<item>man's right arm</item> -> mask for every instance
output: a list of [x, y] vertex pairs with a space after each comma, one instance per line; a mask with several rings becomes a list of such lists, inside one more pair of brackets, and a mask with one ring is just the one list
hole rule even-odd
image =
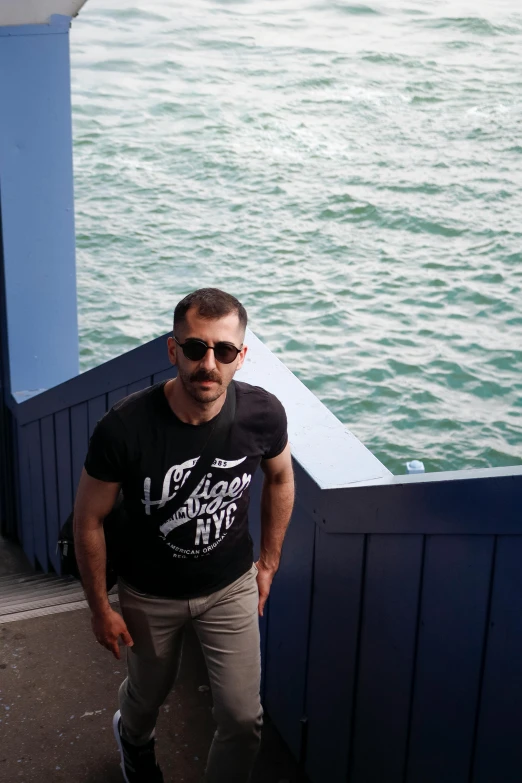
[[91, 621], [93, 631], [98, 641], [113, 653], [116, 658], [120, 658], [118, 640], [120, 636], [124, 643], [131, 646], [133, 643], [123, 618], [111, 608], [108, 598], [106, 586], [106, 547], [103, 522], [112, 509], [120, 489], [119, 483], [101, 481], [92, 477], [83, 469], [78, 488], [74, 512], [74, 536], [76, 557], [86, 596], [92, 614]]

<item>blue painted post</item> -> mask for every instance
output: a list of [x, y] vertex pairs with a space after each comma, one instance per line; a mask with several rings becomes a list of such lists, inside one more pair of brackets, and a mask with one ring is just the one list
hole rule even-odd
[[47, 23], [0, 27], [0, 174], [5, 286], [5, 312], [0, 314], [7, 332], [10, 390], [19, 401], [71, 378], [79, 373], [75, 256], [69, 44], [70, 16], [53, 15]]

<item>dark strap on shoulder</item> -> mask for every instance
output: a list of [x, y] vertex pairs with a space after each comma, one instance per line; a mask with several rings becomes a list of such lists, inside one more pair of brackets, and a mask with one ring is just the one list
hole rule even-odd
[[225, 445], [235, 417], [236, 407], [236, 387], [233, 380], [227, 389], [225, 402], [221, 411], [217, 418], [196, 464], [176, 496], [174, 501], [175, 511], [169, 508], [169, 515], [177, 512], [188, 499]]

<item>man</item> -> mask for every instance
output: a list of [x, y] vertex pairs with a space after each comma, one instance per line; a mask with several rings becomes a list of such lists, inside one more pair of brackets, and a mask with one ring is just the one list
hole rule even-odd
[[[208, 670], [217, 725], [206, 768], [206, 783], [247, 783], [259, 745], [262, 716], [260, 701], [260, 654], [258, 614], [262, 614], [280, 558], [283, 541], [293, 505], [294, 485], [284, 408], [274, 396], [260, 388], [231, 380], [245, 360], [247, 312], [237, 299], [217, 289], [206, 288], [188, 295], [175, 307], [173, 336], [168, 339], [168, 358], [178, 369], [177, 377], [121, 399], [100, 421], [93, 434], [77, 494], [74, 523], [77, 558], [92, 616], [92, 627], [97, 640], [119, 659], [119, 638], [127, 647], [128, 675], [119, 690], [120, 708], [113, 721], [126, 783], [161, 783], [163, 778], [155, 757], [155, 725], [159, 709], [174, 684], [180, 660], [184, 624], [191, 621], [201, 643]], [[175, 497], [197, 463], [223, 410], [228, 394], [235, 394], [236, 414], [224, 447], [180, 509]], [[118, 546], [119, 598], [123, 617], [109, 606], [105, 582], [106, 553], [103, 521], [112, 508], [121, 488], [126, 515]], [[261, 552], [255, 565], [247, 518], [249, 483], [259, 463], [264, 473], [261, 507]]]

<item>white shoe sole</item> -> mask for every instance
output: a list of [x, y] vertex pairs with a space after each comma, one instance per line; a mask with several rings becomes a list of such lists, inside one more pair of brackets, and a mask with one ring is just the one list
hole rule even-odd
[[120, 752], [121, 760], [120, 765], [125, 782], [126, 783], [130, 783], [126, 775], [125, 768], [123, 750], [122, 746], [120, 733], [118, 728], [118, 724], [121, 716], [119, 710], [114, 714], [113, 721], [113, 730], [116, 741]]

